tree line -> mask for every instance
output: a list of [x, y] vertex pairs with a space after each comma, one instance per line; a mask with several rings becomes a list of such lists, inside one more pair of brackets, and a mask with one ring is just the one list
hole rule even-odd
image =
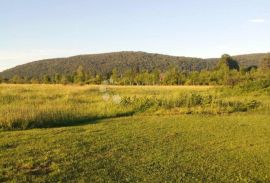
[[52, 76], [48, 75], [44, 75], [37, 77], [28, 78], [15, 75], [10, 79], [6, 79], [0, 78], [0, 83], [24, 84], [24, 83], [41, 84], [101, 84], [106, 80], [106, 84], [121, 85], [234, 85], [243, 82], [259, 79], [265, 79], [270, 78], [270, 54], [267, 54], [262, 60], [259, 66], [252, 66], [245, 68], [240, 68], [239, 64], [229, 55], [225, 54], [220, 58], [216, 68], [210, 70], [194, 71], [180, 71], [177, 67], [171, 66], [165, 71], [161, 71], [158, 69], [150, 70], [152, 71], [146, 70], [141, 71], [134, 69], [127, 69], [124, 73], [118, 71], [116, 67], [108, 75], [90, 74], [93, 72], [87, 72], [88, 68], [84, 68], [83, 66], [79, 66], [72, 74], [55, 74]]

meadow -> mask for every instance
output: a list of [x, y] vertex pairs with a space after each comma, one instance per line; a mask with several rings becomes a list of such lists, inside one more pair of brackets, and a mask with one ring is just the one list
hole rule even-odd
[[166, 182], [270, 182], [270, 147], [269, 143], [270, 131], [270, 97], [268, 89], [246, 91], [242, 88], [203, 86], [89, 86], [64, 85], [0, 85], [0, 182]]
[[129, 86], [113, 86], [105, 85], [87, 86], [65, 85], [0, 85], [0, 128], [8, 130], [68, 126], [97, 120], [107, 118], [138, 115], [166, 115], [189, 114], [227, 114], [239, 112], [258, 111], [268, 111], [269, 105], [268, 95], [263, 95], [258, 92], [248, 93], [243, 97], [241, 91], [236, 93], [238, 90], [221, 87], [203, 86]]

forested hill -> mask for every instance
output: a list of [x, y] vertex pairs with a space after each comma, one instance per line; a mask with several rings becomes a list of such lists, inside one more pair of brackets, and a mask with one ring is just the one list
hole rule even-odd
[[266, 55], [268, 53], [259, 53], [255, 54], [250, 54], [234, 56], [233, 57], [240, 65], [240, 66], [244, 68], [252, 66], [259, 66], [260, 63]]
[[[87, 73], [92, 74], [106, 75], [111, 73], [111, 72], [115, 67], [119, 73], [123, 73], [131, 69], [135, 71], [141, 71], [146, 70], [151, 71], [155, 69], [162, 71], [166, 70], [172, 66], [176, 67], [182, 71], [190, 71], [195, 70], [199, 71], [205, 69], [210, 69], [215, 67], [218, 59], [206, 59], [187, 57], [179, 57], [157, 54], [148, 53], [142, 52], [116, 52], [114, 53], [95, 54], [89, 55], [81, 55], [72, 57], [51, 59], [37, 61], [22, 65], [16, 67], [2, 72], [0, 75], [3, 78], [10, 78], [16, 75], [24, 77], [36, 77], [44, 75], [48, 75], [51, 76], [55, 74], [70, 74], [74, 73], [79, 66], [82, 66]], [[250, 55], [243, 55], [234, 57], [239, 63], [241, 67], [246, 67], [250, 66], [257, 65], [265, 54], [252, 54]]]

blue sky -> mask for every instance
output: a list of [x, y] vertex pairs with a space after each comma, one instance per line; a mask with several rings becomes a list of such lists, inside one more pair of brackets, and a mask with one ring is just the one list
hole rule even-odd
[[209, 57], [218, 57], [225, 52], [232, 55], [245, 53], [270, 52], [270, 0], [264, 0], [150, 0], [36, 0], [0, 0], [0, 71], [8, 68], [38, 59], [68, 56], [79, 54], [100, 53], [118, 51], [142, 51], [159, 53], [182, 56]]

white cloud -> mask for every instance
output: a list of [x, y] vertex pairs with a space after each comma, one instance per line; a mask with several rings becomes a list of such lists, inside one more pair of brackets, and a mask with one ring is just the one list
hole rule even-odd
[[265, 23], [267, 21], [264, 19], [257, 18], [259, 19], [253, 19], [249, 20], [250, 22], [255, 23]]

